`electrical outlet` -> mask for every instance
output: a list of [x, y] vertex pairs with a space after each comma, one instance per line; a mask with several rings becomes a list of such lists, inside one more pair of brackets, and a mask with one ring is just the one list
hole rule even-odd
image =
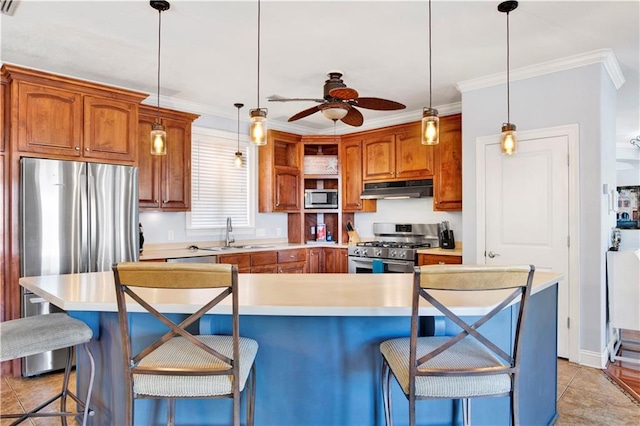
[[168, 241], [173, 241], [174, 239], [174, 231], [170, 230], [169, 232], [168, 230]]

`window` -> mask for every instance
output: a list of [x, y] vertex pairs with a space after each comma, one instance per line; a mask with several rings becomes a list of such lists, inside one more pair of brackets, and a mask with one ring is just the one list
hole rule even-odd
[[251, 157], [252, 151], [248, 149], [248, 143], [241, 138], [240, 145], [240, 151], [243, 155], [243, 164], [242, 168], [236, 168], [234, 164], [235, 153], [237, 149], [237, 135], [233, 133], [194, 128], [192, 140], [192, 193], [191, 212], [187, 216], [187, 228], [195, 230], [204, 230], [225, 227], [227, 217], [231, 217], [234, 227], [244, 227], [253, 226], [253, 216], [250, 199], [251, 165], [253, 161]]

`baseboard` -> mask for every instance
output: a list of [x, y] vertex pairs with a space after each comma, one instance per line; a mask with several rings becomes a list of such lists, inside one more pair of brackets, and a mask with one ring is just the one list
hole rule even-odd
[[600, 354], [592, 351], [580, 350], [580, 364], [589, 367], [601, 369], [605, 369], [608, 363], [610, 350], [607, 345]]

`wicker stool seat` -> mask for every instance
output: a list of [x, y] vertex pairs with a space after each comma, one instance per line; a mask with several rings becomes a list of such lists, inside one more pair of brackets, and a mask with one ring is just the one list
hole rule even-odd
[[[6, 361], [55, 350], [69, 348], [62, 391], [55, 396], [28, 413], [8, 414], [3, 413], [0, 418], [17, 418], [15, 425], [31, 417], [39, 417], [60, 416], [65, 424], [65, 417], [83, 415], [83, 424], [86, 424], [87, 417], [93, 414], [89, 408], [90, 398], [93, 382], [94, 372], [93, 357], [86, 344], [92, 339], [92, 331], [84, 322], [70, 317], [64, 313], [54, 313], [50, 314], [34, 316], [12, 320], [0, 323], [0, 361]], [[73, 351], [75, 346], [83, 344], [91, 362], [91, 378], [87, 395], [84, 402], [69, 390], [68, 386], [73, 357]], [[40, 410], [57, 399], [61, 400], [60, 411], [55, 413], [39, 413]], [[80, 406], [82, 411], [74, 412], [66, 411], [66, 396], [70, 397]]]

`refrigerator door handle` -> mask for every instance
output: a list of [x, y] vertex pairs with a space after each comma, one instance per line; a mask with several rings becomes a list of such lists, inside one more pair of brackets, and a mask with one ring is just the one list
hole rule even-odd
[[48, 303], [45, 299], [41, 298], [30, 298], [29, 301], [29, 303], [34, 304], [39, 304]]

